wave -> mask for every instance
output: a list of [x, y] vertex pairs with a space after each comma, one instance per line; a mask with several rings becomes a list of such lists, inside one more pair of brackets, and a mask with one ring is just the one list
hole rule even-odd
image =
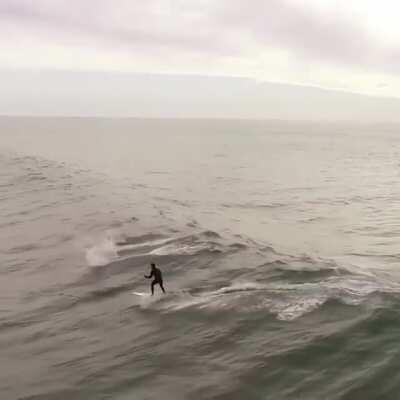
[[146, 302], [140, 305], [147, 307], [151, 306], [158, 307], [161, 311], [174, 312], [197, 308], [199, 310], [242, 312], [247, 313], [257, 311], [266, 311], [275, 316], [278, 320], [291, 321], [300, 317], [316, 309], [327, 301], [329, 297], [325, 295], [303, 296], [287, 296], [283, 293], [279, 296], [266, 285], [259, 284], [254, 282], [238, 283], [212, 291], [201, 293], [197, 295], [192, 295], [188, 293], [177, 293], [171, 298], [162, 298], [156, 302]]
[[85, 251], [85, 256], [89, 266], [103, 266], [114, 262], [132, 257], [193, 256], [199, 255], [203, 253], [212, 253], [217, 254], [225, 252], [234, 252], [246, 249], [248, 247], [243, 243], [235, 242], [225, 244], [221, 237], [217, 232], [211, 231], [202, 231], [200, 233], [177, 237], [170, 237], [157, 233], [150, 233], [139, 236], [126, 236], [116, 233], [109, 233], [107, 237], [102, 239], [97, 243], [86, 248]]
[[210, 291], [201, 291], [195, 294], [188, 292], [177, 292], [172, 299], [162, 303], [161, 309], [165, 311], [179, 311], [192, 308], [215, 310], [228, 310], [240, 312], [259, 311], [264, 310], [276, 316], [277, 320], [291, 321], [317, 310], [327, 302], [336, 301], [340, 304], [348, 306], [360, 306], [375, 294], [384, 295], [390, 293], [400, 293], [400, 286], [388, 283], [367, 281], [354, 278], [350, 279], [346, 277], [345, 279], [329, 279], [323, 282], [298, 284], [282, 283], [238, 282]]
[[[370, 300], [372, 296], [388, 293], [400, 293], [400, 286], [376, 276], [370, 272], [366, 273], [353, 265], [341, 264], [336, 260], [326, 260], [306, 255], [296, 256], [279, 254], [270, 247], [253, 243], [251, 248], [244, 244], [245, 240], [230, 243], [216, 232], [207, 230], [193, 234], [175, 237], [169, 237], [157, 232], [149, 233], [139, 236], [108, 237], [97, 244], [87, 249], [86, 255], [89, 265], [108, 265], [112, 272], [109, 276], [132, 271], [132, 258], [136, 257], [138, 267], [156, 257], [164, 257], [166, 271], [170, 274], [182, 271], [175, 265], [182, 265], [178, 257], [189, 257], [191, 268], [200, 269], [212, 279], [212, 270], [209, 263], [218, 263], [219, 257], [208, 257], [214, 255], [232, 255], [232, 262], [238, 253], [244, 254], [236, 261], [240, 267], [234, 266], [218, 276], [226, 282], [230, 277], [235, 280], [227, 285], [222, 283], [219, 287], [190, 289], [183, 291], [178, 291], [151, 303], [147, 302], [145, 307], [156, 307], [162, 312], [176, 312], [186, 310], [230, 310], [234, 312], [265, 312], [282, 321], [292, 321], [319, 310], [327, 303], [334, 301], [345, 306], [361, 306]], [[110, 285], [109, 289], [90, 291], [92, 297], [98, 298], [117, 295], [135, 286], [135, 280], [127, 285]], [[251, 268], [242, 264], [254, 249], [260, 257], [272, 257], [272, 260]]]

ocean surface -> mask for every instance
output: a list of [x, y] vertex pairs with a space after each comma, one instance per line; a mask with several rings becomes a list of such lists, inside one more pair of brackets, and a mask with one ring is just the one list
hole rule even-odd
[[[226, 399], [317, 400], [400, 399], [400, 127], [243, 121], [28, 118], [0, 118], [0, 128], [0, 400], [83, 400], [92, 399], [135, 400]], [[167, 294], [163, 296], [157, 286], [155, 297], [133, 295], [133, 291], [149, 293], [149, 282], [145, 278], [152, 261], [162, 270]]]

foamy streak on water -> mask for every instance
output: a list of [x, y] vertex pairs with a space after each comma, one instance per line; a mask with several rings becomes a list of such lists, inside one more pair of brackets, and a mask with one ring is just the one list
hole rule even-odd
[[[216, 247], [207, 243], [200, 243], [192, 245], [180, 244], [176, 243], [164, 244], [170, 242], [174, 238], [168, 238], [133, 244], [128, 244], [118, 245], [113, 237], [109, 237], [86, 249], [86, 259], [89, 266], [97, 266], [106, 265], [114, 261], [128, 259], [132, 257], [154, 256], [177, 255], [195, 255], [206, 250], [212, 250]], [[163, 245], [148, 252], [132, 254], [121, 257], [120, 252], [124, 251], [135, 250], [147, 247], [159, 246], [157, 245]]]
[[140, 249], [146, 247], [161, 245], [168, 242], [173, 239], [169, 238], [161, 239], [132, 244], [117, 244], [118, 240], [110, 236], [100, 242], [86, 249], [86, 259], [89, 266], [97, 266], [106, 265], [114, 261], [128, 259], [135, 256], [143, 256], [157, 254], [152, 252], [133, 254], [121, 257], [119, 252]]
[[172, 244], [160, 247], [150, 252], [149, 255], [160, 255], [158, 256], [165, 255], [194, 255], [204, 250], [210, 249], [210, 247], [206, 242], [201, 244], [191, 245], [184, 245]]
[[[207, 308], [216, 310], [230, 308], [239, 311], [260, 310], [264, 309], [275, 315], [277, 319], [288, 321], [294, 320], [317, 309], [330, 299], [335, 299], [345, 304], [355, 306], [361, 304], [370, 295], [377, 292], [385, 293], [400, 292], [400, 286], [382, 282], [368, 282], [354, 278], [350, 279], [339, 279], [315, 283], [297, 284], [262, 284], [254, 282], [238, 282], [211, 292], [206, 292], [194, 297], [186, 293], [176, 296], [170, 301], [163, 302], [161, 308], [166, 310], [177, 311], [192, 307], [203, 309]], [[248, 301], [240, 301], [246, 299], [252, 299], [250, 306]]]
[[145, 247], [162, 245], [169, 242], [169, 241], [174, 240], [171, 238], [163, 238], [165, 239], [160, 239], [142, 242], [141, 243], [129, 244], [125, 244], [119, 245], [119, 250], [122, 251], [139, 249]]
[[178, 300], [175, 300], [160, 307], [164, 310], [177, 311], [192, 307], [196, 307], [200, 309], [234, 309], [245, 312], [264, 309], [275, 315], [277, 319], [288, 321], [296, 319], [316, 309], [328, 300], [328, 296], [313, 297], [309, 298], [303, 297], [295, 297], [290, 299], [284, 300], [269, 298], [264, 299], [264, 301], [254, 303], [252, 306], [238, 304], [241, 296], [248, 295], [250, 292], [245, 293], [245, 289], [233, 292], [231, 288], [225, 288], [228, 289], [224, 296], [222, 291], [211, 292], [207, 295], [202, 295], [198, 297], [184, 296]]

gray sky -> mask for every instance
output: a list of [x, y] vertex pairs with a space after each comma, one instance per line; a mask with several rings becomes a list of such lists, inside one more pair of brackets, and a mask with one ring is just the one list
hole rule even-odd
[[[8, 98], [0, 94], [0, 113], [22, 113], [29, 109], [28, 100], [35, 91], [35, 101], [43, 101], [43, 112], [50, 112], [50, 105], [60, 114], [78, 113], [79, 107], [68, 106], [75, 96], [81, 96], [92, 108], [94, 114], [127, 114], [126, 108], [108, 103], [116, 99], [117, 103], [145, 95], [149, 109], [141, 109], [142, 114], [151, 114], [152, 94], [157, 105], [165, 96], [158, 89], [160, 85], [168, 87], [171, 77], [187, 76], [184, 86], [176, 85], [176, 97], [169, 93], [168, 101], [176, 104], [175, 115], [182, 107], [178, 99], [200, 104], [194, 92], [190, 96], [188, 84], [198, 85], [199, 77], [214, 76], [213, 87], [223, 90], [224, 106], [220, 108], [219, 116], [226, 116], [225, 104], [234, 104], [243, 109], [243, 102], [238, 102], [228, 95], [246, 82], [260, 89], [260, 82], [284, 83], [379, 96], [400, 97], [400, 26], [398, 22], [400, 3], [395, 0], [242, 0], [0, 0], [0, 86], [9, 88]], [[146, 83], [159, 86], [136, 89], [130, 86], [130, 93], [124, 85], [130, 80], [140, 79], [144, 74], [157, 76]], [[253, 102], [262, 110], [263, 92], [252, 89]], [[282, 97], [282, 85], [268, 87]], [[188, 114], [203, 114], [207, 109], [206, 104], [204, 110], [188, 110]], [[108, 94], [108, 98], [98, 99], [99, 92]], [[89, 79], [87, 87], [81, 85], [81, 79]], [[203, 77], [203, 83], [206, 87], [210, 81]], [[304, 94], [315, 92], [302, 88]], [[50, 97], [54, 103], [46, 104]], [[38, 105], [31, 104], [32, 111]], [[285, 90], [289, 98], [293, 95]]]

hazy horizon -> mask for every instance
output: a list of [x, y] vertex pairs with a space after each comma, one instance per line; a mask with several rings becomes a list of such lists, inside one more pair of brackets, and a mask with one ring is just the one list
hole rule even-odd
[[109, 73], [96, 71], [28, 71], [2, 71], [3, 82], [0, 97], [0, 115], [21, 116], [49, 116], [163, 118], [247, 119], [305, 121], [336, 121], [377, 123], [386, 122], [400, 122], [400, 99], [378, 97], [314, 87], [281, 83], [261, 82], [252, 79], [224, 77], [180, 75]]

